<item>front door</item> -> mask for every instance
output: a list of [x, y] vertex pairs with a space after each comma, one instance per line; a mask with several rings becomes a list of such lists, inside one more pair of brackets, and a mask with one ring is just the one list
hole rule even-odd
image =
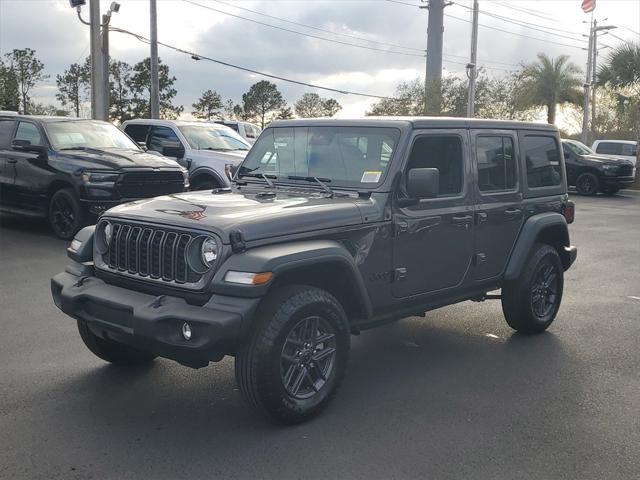
[[522, 199], [518, 168], [518, 144], [516, 132], [500, 130], [476, 130], [471, 132], [477, 183], [474, 187], [476, 200], [475, 223], [475, 236], [474, 279], [483, 280], [498, 276], [503, 272], [524, 219], [521, 203]]
[[[49, 165], [47, 155], [43, 153], [13, 150], [11, 154], [15, 167], [15, 194], [20, 207], [32, 210], [46, 210], [47, 194], [47, 189], [55, 173]], [[32, 146], [46, 146], [43, 136], [38, 126], [32, 122], [24, 121], [19, 121], [15, 134], [14, 140], [28, 141]]]
[[[437, 168], [439, 172], [439, 194], [437, 198], [423, 199], [412, 205], [394, 207], [394, 247], [393, 252], [394, 272], [393, 295], [401, 298], [454, 288], [463, 283], [470, 268], [473, 251], [473, 216], [472, 193], [468, 183], [470, 176], [470, 160], [468, 154], [468, 134], [466, 130], [442, 130], [437, 133], [433, 131], [417, 132], [414, 138], [410, 155], [404, 170], [404, 178], [398, 198], [406, 197], [406, 173], [413, 168]], [[402, 205], [402, 200], [396, 204]]]

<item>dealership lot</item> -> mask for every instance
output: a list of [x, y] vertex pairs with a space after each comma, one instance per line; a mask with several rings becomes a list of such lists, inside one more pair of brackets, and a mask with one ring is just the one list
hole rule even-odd
[[73, 322], [52, 305], [48, 278], [64, 268], [66, 242], [57, 239], [40, 222], [0, 216], [0, 478], [183, 478], [412, 478], [571, 479], [636, 478], [640, 467], [640, 256], [640, 194], [627, 192], [615, 197], [573, 198], [577, 205], [576, 223], [571, 228], [572, 242], [579, 247], [578, 261], [565, 278], [565, 297], [558, 317], [547, 333], [531, 337], [513, 335], [503, 319], [499, 302], [463, 303], [352, 337], [352, 352], [346, 378], [339, 395], [324, 414], [308, 424], [286, 428], [273, 425], [242, 402], [233, 375], [233, 359], [228, 359], [196, 371], [162, 359], [150, 367], [125, 370], [106, 365], [84, 348]]

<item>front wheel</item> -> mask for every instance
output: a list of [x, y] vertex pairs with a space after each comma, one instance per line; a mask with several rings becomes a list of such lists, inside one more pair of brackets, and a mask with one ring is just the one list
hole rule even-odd
[[52, 195], [49, 203], [48, 216], [49, 222], [54, 233], [60, 238], [66, 240], [72, 239], [77, 232], [84, 226], [85, 218], [85, 213], [80, 203], [72, 189], [60, 189]]
[[563, 290], [563, 275], [564, 271], [560, 257], [556, 249], [547, 244], [536, 244], [532, 250], [529, 259], [520, 275], [516, 280], [506, 283], [502, 289], [502, 307], [507, 322], [514, 330], [525, 333], [536, 333], [546, 330], [555, 318], [560, 306]]
[[82, 321], [78, 321], [78, 328], [80, 336], [88, 349], [95, 355], [103, 360], [114, 364], [130, 366], [131, 365], [138, 365], [152, 362], [156, 357], [155, 355], [139, 350], [129, 346], [106, 339], [100, 338], [92, 332], [86, 323]]
[[576, 189], [579, 194], [589, 196], [597, 194], [599, 187], [599, 182], [598, 178], [595, 174], [591, 173], [582, 173], [576, 180]]
[[332, 295], [321, 289], [309, 286], [285, 286], [277, 290], [267, 298], [261, 310], [261, 314], [245, 344], [237, 354], [235, 364], [236, 377], [242, 394], [250, 403], [264, 411], [276, 420], [285, 424], [294, 424], [310, 419], [326, 407], [334, 395], [344, 376], [350, 343], [348, 323], [344, 310]]

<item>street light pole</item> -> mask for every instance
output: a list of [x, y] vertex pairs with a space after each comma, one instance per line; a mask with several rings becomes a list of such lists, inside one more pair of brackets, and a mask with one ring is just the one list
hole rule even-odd
[[477, 67], [477, 51], [478, 29], [478, 19], [479, 9], [478, 0], [474, 0], [473, 7], [473, 22], [472, 27], [471, 50], [470, 62], [467, 66], [467, 75], [469, 79], [467, 117], [471, 118], [474, 117], [476, 82], [478, 76]]
[[101, 35], [100, 8], [99, 0], [90, 0], [90, 41], [91, 63], [91, 93], [92, 119], [107, 120], [104, 114], [105, 110], [105, 104], [102, 90], [104, 83], [104, 71], [100, 33]]
[[157, 30], [157, 9], [156, 0], [150, 0], [150, 71], [151, 75], [150, 96], [150, 117], [153, 119], [159, 119], [160, 115], [159, 94], [159, 80], [158, 57]]

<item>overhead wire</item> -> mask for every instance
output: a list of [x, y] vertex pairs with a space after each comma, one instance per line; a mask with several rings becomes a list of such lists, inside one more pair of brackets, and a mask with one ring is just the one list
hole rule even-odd
[[[207, 60], [222, 65], [269, 78], [309, 87], [347, 95], [351, 95], [379, 99], [391, 99], [391, 97], [370, 94], [323, 86], [276, 75], [227, 62], [178, 47], [159, 41], [158, 45], [190, 56], [195, 60]], [[126, 34], [132, 36], [142, 42], [148, 44], [151, 42], [149, 38], [135, 32], [112, 26], [108, 30], [118, 33]]]
[[249, 22], [295, 34], [333, 43], [349, 46], [357, 48], [371, 50], [391, 54], [425, 58], [425, 53], [422, 54], [397, 51], [356, 44], [344, 41], [325, 37], [295, 30], [252, 19], [218, 9], [189, 0], [182, 0], [187, 3], [225, 15], [229, 16]]

